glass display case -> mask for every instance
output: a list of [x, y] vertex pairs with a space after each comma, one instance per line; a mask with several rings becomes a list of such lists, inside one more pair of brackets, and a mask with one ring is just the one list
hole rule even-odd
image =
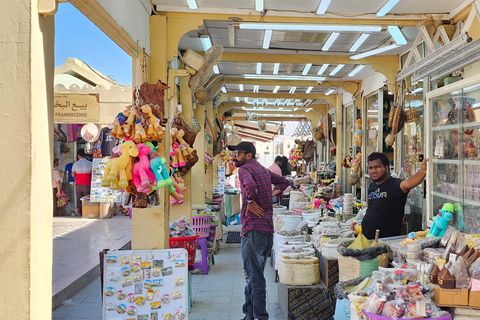
[[[343, 133], [342, 150], [341, 159], [347, 156], [356, 157], [353, 153], [352, 146], [352, 139], [354, 130], [353, 121], [353, 116], [354, 118], [353, 112], [354, 104], [353, 102], [346, 105], [344, 109], [344, 113], [343, 114], [344, 118], [343, 120], [345, 129]], [[345, 192], [350, 193], [352, 189], [349, 183], [349, 178], [351, 169], [349, 168], [342, 167], [342, 177], [346, 177], [342, 181], [342, 187]]]
[[426, 136], [426, 155], [430, 160], [427, 171], [427, 200], [426, 213], [427, 225], [431, 224], [433, 218], [445, 203], [452, 203], [456, 210], [452, 224], [455, 228], [470, 233], [480, 232], [480, 157], [478, 150], [480, 143], [480, 74], [454, 83], [427, 93], [426, 124], [427, 129]]
[[[400, 162], [406, 178], [415, 174], [421, 168], [420, 156], [425, 154], [424, 145], [425, 138], [424, 133], [424, 122], [423, 81], [414, 86], [410, 86], [410, 79], [406, 79], [404, 83], [404, 88], [405, 94], [403, 99], [404, 111], [413, 113], [416, 117], [412, 117], [409, 122], [405, 123], [402, 140], [403, 148], [402, 158]], [[414, 188], [408, 193], [406, 211], [409, 231], [423, 230], [423, 215], [424, 185], [420, 184]]]

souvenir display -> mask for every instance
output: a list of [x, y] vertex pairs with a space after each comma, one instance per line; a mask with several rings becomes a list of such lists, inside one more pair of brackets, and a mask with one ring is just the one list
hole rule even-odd
[[[104, 286], [102, 316], [102, 320], [131, 319], [164, 319], [166, 314], [171, 314], [173, 320], [187, 319], [188, 293], [188, 269], [187, 265], [188, 255], [186, 249], [166, 249], [164, 250], [126, 250], [110, 251], [105, 255], [104, 270]], [[125, 319], [124, 314], [129, 315]]]

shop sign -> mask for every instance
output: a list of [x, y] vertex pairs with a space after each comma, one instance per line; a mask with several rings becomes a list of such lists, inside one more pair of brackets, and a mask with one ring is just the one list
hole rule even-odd
[[54, 122], [59, 123], [76, 123], [99, 122], [99, 94], [54, 94]]

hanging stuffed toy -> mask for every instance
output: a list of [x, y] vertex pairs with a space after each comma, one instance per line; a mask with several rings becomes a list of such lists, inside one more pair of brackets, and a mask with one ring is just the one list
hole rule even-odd
[[355, 125], [356, 129], [354, 134], [353, 141], [354, 145], [357, 146], [361, 146], [362, 144], [362, 121], [361, 119], [357, 119]]
[[125, 141], [120, 147], [123, 153], [117, 158], [111, 158], [107, 161], [105, 170], [104, 175], [101, 182], [101, 187], [112, 187], [112, 189], [118, 189], [118, 187], [125, 188], [129, 185], [127, 173], [126, 169], [130, 162], [132, 157], [137, 157], [139, 152], [134, 142], [132, 141]]
[[350, 185], [354, 185], [360, 182], [361, 172], [361, 161], [362, 155], [361, 153], [357, 153], [356, 159], [352, 161], [350, 180]]
[[138, 156], [140, 160], [134, 164], [133, 171], [133, 181], [136, 187], [138, 192], [146, 193], [150, 193], [151, 189], [150, 185], [156, 186], [156, 181], [155, 176], [150, 169], [150, 161], [148, 155], [152, 152], [151, 147], [143, 144], [144, 143], [140, 143], [136, 145], [139, 152]]

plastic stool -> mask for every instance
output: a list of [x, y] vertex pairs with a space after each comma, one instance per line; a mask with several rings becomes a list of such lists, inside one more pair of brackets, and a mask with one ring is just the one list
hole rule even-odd
[[208, 255], [207, 242], [206, 237], [200, 237], [197, 239], [197, 243], [201, 248], [202, 257], [202, 261], [199, 263], [194, 263], [193, 265], [195, 269], [203, 269], [203, 273], [204, 275], [208, 275], [209, 268], [208, 263]]
[[191, 220], [191, 227], [201, 236], [197, 240], [197, 245], [201, 247], [202, 259], [201, 263], [194, 263], [193, 265], [195, 269], [203, 269], [203, 274], [208, 276], [209, 266], [208, 261], [208, 257], [207, 238], [210, 234], [211, 214], [203, 214], [199, 215], [192, 215]]

